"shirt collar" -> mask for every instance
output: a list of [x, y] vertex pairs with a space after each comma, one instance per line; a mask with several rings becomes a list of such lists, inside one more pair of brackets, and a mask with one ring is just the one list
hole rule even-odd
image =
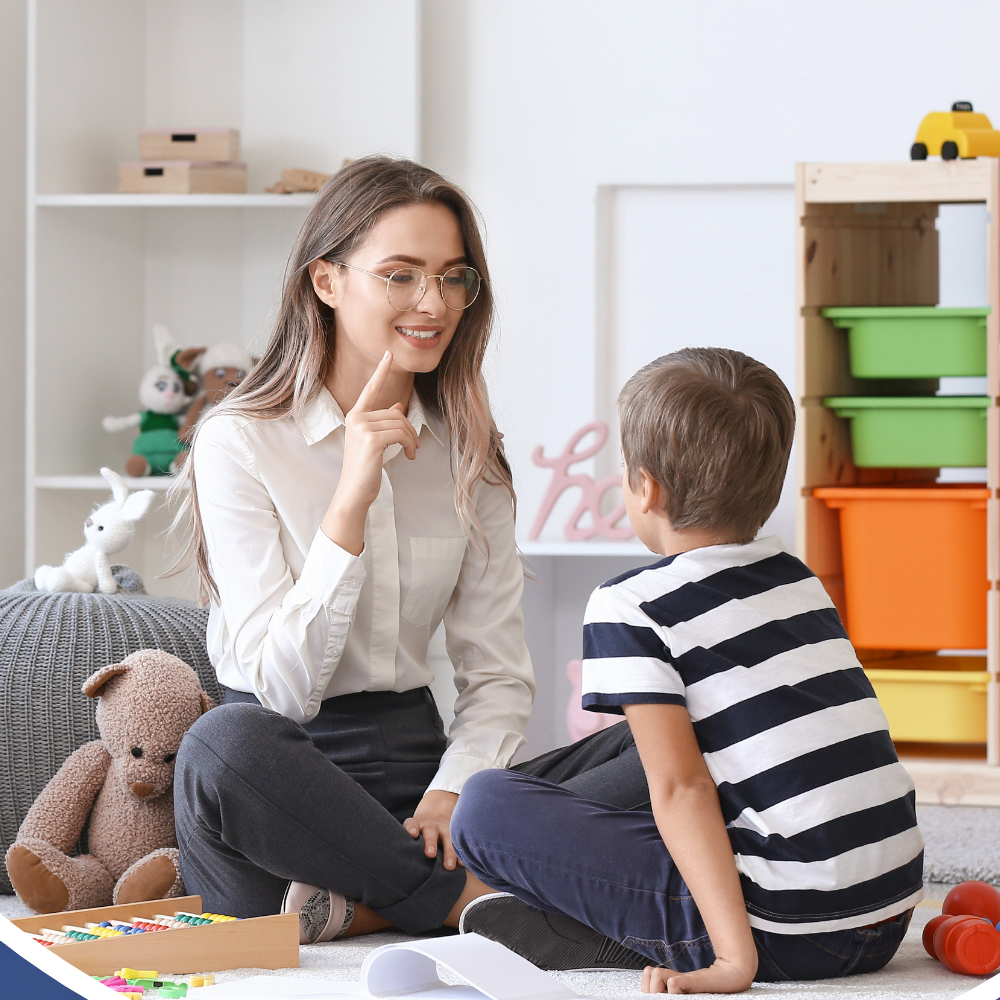
[[[320, 389], [294, 418], [295, 422], [307, 445], [310, 446], [322, 440], [345, 423], [345, 417], [339, 405], [326, 386], [321, 384]], [[419, 436], [422, 428], [426, 427], [438, 443], [443, 445], [442, 438], [432, 419], [428, 418], [416, 391], [414, 389], [408, 403], [407, 416]]]

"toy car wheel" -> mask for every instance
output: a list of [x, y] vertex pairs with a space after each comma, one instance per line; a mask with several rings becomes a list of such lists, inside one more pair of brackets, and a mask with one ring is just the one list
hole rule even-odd
[[957, 144], [953, 141], [945, 141], [941, 147], [941, 156], [943, 160], [954, 160], [958, 158], [959, 152]]
[[916, 142], [911, 147], [910, 154], [911, 160], [925, 160], [928, 156], [928, 150], [926, 144], [921, 142]]

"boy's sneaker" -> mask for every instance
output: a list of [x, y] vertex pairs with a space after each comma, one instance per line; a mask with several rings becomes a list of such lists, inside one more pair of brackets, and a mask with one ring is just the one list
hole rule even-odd
[[466, 906], [461, 915], [459, 933], [476, 933], [502, 944], [541, 969], [548, 971], [562, 971], [574, 969], [617, 969], [640, 970], [654, 963], [643, 955], [623, 946], [572, 918], [533, 909], [510, 893], [497, 893], [476, 898]]

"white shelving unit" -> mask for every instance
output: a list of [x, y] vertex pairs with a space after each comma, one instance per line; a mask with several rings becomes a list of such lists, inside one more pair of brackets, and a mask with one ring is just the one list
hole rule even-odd
[[[111, 495], [99, 468], [122, 470], [136, 433], [106, 434], [100, 418], [136, 412], [140, 377], [153, 360], [152, 325], [163, 322], [184, 347], [230, 340], [261, 349], [278, 300], [287, 254], [314, 196], [263, 193], [284, 166], [333, 171], [342, 161], [377, 149], [415, 156], [418, 130], [417, 0], [399, 2], [391, 24], [379, 23], [380, 7], [333, 0], [318, 10], [215, 0], [29, 0], [26, 229], [26, 574], [42, 563], [56, 563], [82, 543], [82, 523], [91, 509]], [[136, 159], [140, 127], [240, 127], [252, 194], [129, 195], [116, 193], [118, 162]], [[191, 576], [157, 580], [173, 557], [162, 535], [170, 520], [165, 505], [158, 502], [121, 558], [139, 572], [151, 592], [194, 597]], [[172, 477], [129, 479], [130, 488], [166, 491]], [[357, 70], [375, 59], [389, 63], [378, 86]], [[294, 49], [302, 54], [293, 66], [286, 55]]]

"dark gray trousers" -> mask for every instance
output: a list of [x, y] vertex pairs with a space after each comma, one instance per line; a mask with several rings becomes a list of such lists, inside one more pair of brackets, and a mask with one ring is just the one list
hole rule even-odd
[[[429, 689], [407, 692], [368, 692], [327, 699], [316, 718], [303, 727], [262, 706], [250, 695], [229, 691], [225, 703], [202, 716], [185, 735], [177, 759], [175, 778], [175, 816], [181, 871], [188, 892], [201, 894], [205, 910], [243, 917], [277, 913], [288, 881], [295, 880], [333, 889], [363, 904], [409, 934], [439, 928], [464, 888], [466, 872], [445, 870], [442, 857], [426, 858], [421, 840], [413, 840], [400, 825], [415, 809], [436, 771], [447, 740]], [[649, 809], [645, 777], [628, 727], [624, 723], [515, 767], [590, 798], [626, 809]]]

